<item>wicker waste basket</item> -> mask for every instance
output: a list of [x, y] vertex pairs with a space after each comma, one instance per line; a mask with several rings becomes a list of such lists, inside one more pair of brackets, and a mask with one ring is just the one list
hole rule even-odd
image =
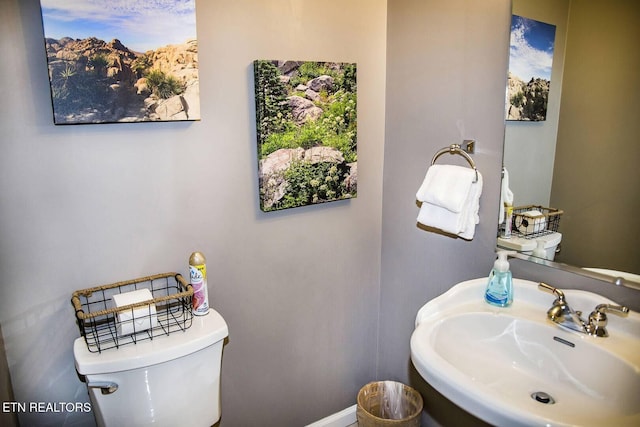
[[414, 389], [404, 384], [393, 381], [379, 381], [367, 384], [360, 390], [357, 396], [357, 414], [358, 427], [419, 427], [423, 403], [421, 395]]

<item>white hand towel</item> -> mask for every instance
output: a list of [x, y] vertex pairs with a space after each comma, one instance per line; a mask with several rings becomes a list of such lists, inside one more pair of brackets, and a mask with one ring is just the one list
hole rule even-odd
[[478, 171], [478, 181], [472, 185], [467, 203], [464, 212], [466, 213], [466, 217], [464, 220], [465, 227], [458, 235], [463, 238], [469, 240], [473, 239], [475, 232], [475, 226], [480, 223], [479, 212], [479, 200], [482, 192], [483, 182], [482, 176]]
[[430, 227], [436, 228], [451, 234], [459, 234], [464, 228], [464, 219], [462, 214], [458, 213], [454, 213], [442, 207], [431, 204], [427, 202], [423, 202], [418, 215], [417, 220], [420, 223]]
[[423, 202], [417, 219], [418, 222], [427, 226], [439, 229], [448, 233], [457, 235], [468, 240], [472, 240], [475, 233], [475, 227], [479, 222], [479, 199], [481, 195], [483, 186], [482, 175], [478, 172], [478, 181], [472, 184], [469, 192], [461, 210], [458, 214], [445, 208], [428, 202]]
[[417, 192], [416, 197], [418, 201], [425, 202], [444, 208], [455, 213], [460, 213], [467, 200], [471, 186], [476, 177], [475, 170], [466, 167], [451, 165], [432, 165], [428, 169], [422, 184]]

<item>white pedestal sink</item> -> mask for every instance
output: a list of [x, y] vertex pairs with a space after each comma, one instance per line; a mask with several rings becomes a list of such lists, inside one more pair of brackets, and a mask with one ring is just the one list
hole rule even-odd
[[[625, 317], [609, 315], [607, 328], [610, 337], [596, 337], [564, 329], [547, 319], [546, 313], [555, 297], [538, 289], [536, 282], [514, 279], [514, 302], [511, 307], [501, 308], [488, 305], [483, 298], [487, 279], [483, 278], [460, 283], [422, 307], [416, 316], [416, 328], [411, 338], [411, 358], [419, 374], [439, 392], [462, 408], [488, 423], [499, 426], [640, 426], [640, 314], [632, 311]], [[589, 292], [574, 290], [563, 290], [569, 305], [585, 317], [600, 303], [616, 304], [611, 300]]]

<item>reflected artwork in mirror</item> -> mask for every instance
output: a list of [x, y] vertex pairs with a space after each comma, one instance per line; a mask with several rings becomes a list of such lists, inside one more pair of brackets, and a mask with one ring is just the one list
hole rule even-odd
[[549, 90], [551, 83], [551, 75], [556, 26], [517, 15], [513, 15], [511, 25], [509, 71], [508, 76], [506, 108], [506, 120], [542, 121], [546, 120], [547, 107]]
[[[556, 26], [552, 68], [553, 82], [549, 91], [546, 121], [505, 121], [504, 165], [507, 170], [514, 206], [542, 206], [563, 211], [558, 229], [561, 239], [554, 260], [535, 258], [539, 263], [568, 270], [614, 283], [619, 275], [629, 284], [640, 272], [640, 252], [637, 247], [640, 236], [640, 222], [633, 220], [640, 208], [640, 170], [637, 166], [640, 152], [637, 136], [640, 131], [640, 107], [636, 100], [640, 93], [635, 85], [630, 84], [640, 64], [640, 52], [637, 48], [637, 41], [640, 37], [640, 3], [621, 0], [594, 2], [583, 0], [513, 0], [513, 14]], [[529, 250], [520, 256], [532, 257], [533, 248]]]

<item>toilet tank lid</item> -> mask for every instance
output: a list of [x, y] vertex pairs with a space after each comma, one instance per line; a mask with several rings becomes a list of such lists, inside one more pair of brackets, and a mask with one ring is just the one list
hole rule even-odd
[[503, 248], [515, 250], [524, 252], [531, 251], [536, 248], [536, 240], [544, 240], [544, 249], [548, 249], [558, 245], [562, 239], [562, 234], [558, 232], [554, 232], [533, 238], [527, 238], [516, 236], [512, 236], [509, 240], [502, 237], [498, 237], [497, 246]]
[[185, 331], [174, 332], [167, 336], [161, 336], [132, 345], [106, 350], [100, 353], [89, 352], [85, 340], [81, 337], [75, 340], [73, 349], [76, 369], [82, 375], [118, 372], [149, 366], [173, 360], [198, 351], [215, 344], [228, 336], [228, 328], [226, 322], [217, 311], [210, 309], [208, 314], [203, 316], [194, 316], [191, 327]]

